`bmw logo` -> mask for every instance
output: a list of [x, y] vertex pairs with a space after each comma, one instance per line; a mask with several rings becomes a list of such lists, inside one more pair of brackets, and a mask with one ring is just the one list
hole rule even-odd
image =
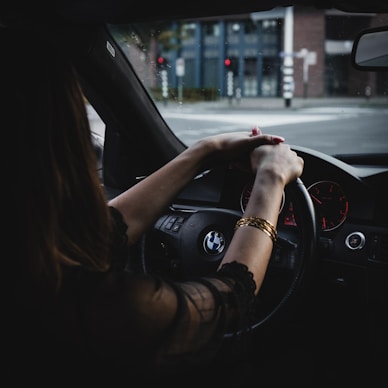
[[222, 233], [215, 231], [209, 231], [204, 238], [203, 243], [203, 247], [206, 253], [207, 253], [211, 255], [215, 255], [219, 254], [224, 250], [225, 246], [225, 239]]

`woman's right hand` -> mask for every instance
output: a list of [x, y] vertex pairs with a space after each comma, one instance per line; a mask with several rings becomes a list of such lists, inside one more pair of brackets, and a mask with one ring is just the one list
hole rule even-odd
[[284, 143], [273, 145], [262, 145], [256, 148], [251, 152], [250, 157], [252, 171], [257, 175], [265, 174], [277, 179], [281, 179], [281, 181], [284, 186], [296, 179], [302, 174], [304, 166], [304, 162], [302, 158], [298, 156], [296, 152], [292, 150], [288, 144]]

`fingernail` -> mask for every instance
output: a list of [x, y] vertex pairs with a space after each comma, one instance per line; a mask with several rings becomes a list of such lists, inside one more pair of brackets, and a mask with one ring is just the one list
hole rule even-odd
[[258, 129], [256, 128], [258, 127], [254, 127], [253, 129], [252, 127], [252, 135], [258, 135], [259, 133]]
[[273, 140], [275, 143], [280, 143], [285, 141], [285, 138], [279, 136], [275, 136], [274, 135]]

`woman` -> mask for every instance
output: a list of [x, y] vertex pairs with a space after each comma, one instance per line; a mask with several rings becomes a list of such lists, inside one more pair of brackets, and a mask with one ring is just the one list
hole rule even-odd
[[[22, 386], [36, 384], [40, 386], [95, 386], [107, 381], [111, 386], [116, 376], [144, 377], [150, 374], [160, 376], [174, 369], [200, 364], [204, 366], [219, 355], [224, 333], [241, 330], [248, 324], [255, 295], [259, 292], [267, 268], [276, 234], [277, 217], [284, 187], [302, 174], [303, 161], [279, 136], [263, 135], [260, 130], [216, 135], [198, 141], [157, 171], [107, 203], [96, 170], [96, 161], [83, 96], [75, 72], [65, 56], [48, 45], [25, 46], [22, 52], [17, 49], [25, 31], [1, 31], [1, 47], [8, 55], [2, 59], [2, 90], [7, 96], [6, 112], [15, 113], [7, 124], [21, 136], [21, 167], [19, 175], [20, 191], [24, 193], [20, 201], [20, 223], [23, 227], [23, 247], [20, 265], [13, 280], [16, 311], [13, 317], [11, 372], [13, 381]], [[251, 195], [242, 218], [237, 224], [234, 236], [218, 270], [204, 278], [178, 283], [149, 274], [139, 274], [124, 268], [128, 261], [129, 250], [152, 225], [166, 207], [210, 159], [232, 159], [248, 155], [255, 180]], [[22, 56], [29, 56], [27, 67]]]

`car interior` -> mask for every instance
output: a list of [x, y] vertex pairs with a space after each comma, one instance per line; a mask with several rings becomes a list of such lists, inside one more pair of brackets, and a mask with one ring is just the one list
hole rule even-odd
[[[0, 6], [1, 25], [39, 25], [46, 30], [49, 43], [60, 45], [75, 65], [94, 123], [99, 126], [93, 137], [99, 163], [97, 167], [108, 200], [134, 185], [185, 149], [188, 142], [173, 129], [167, 117], [177, 117], [186, 108], [192, 117], [185, 136], [193, 131], [203, 102], [189, 104], [176, 92], [167, 103], [160, 78], [155, 85], [147, 86], [147, 76], [137, 69], [136, 63], [150, 43], [144, 38], [146, 26], [157, 26], [162, 30], [174, 23], [227, 19], [233, 15], [247, 15], [291, 8], [374, 16], [374, 25], [364, 25], [352, 36], [347, 58], [357, 74], [379, 74], [381, 87], [376, 125], [380, 125], [380, 149], [367, 152], [328, 152], [323, 148], [306, 145], [302, 132], [298, 132], [298, 124], [290, 123], [289, 129], [293, 131], [292, 148], [306, 161], [302, 177], [286, 188], [277, 226], [279, 235], [262, 290], [257, 298], [258, 314], [252, 327], [250, 345], [247, 354], [281, 352], [286, 348], [305, 349], [316, 359], [319, 369], [316, 387], [351, 387], [358, 383], [366, 387], [387, 388], [388, 378], [388, 127], [388, 3], [380, 0], [245, 0], [237, 2], [217, 2], [210, 5], [207, 1], [185, 2], [134, 3], [127, 0], [61, 0], [49, 2], [16, 0]], [[223, 234], [227, 246], [233, 234], [233, 226], [242, 213], [249, 197], [252, 174], [229, 161], [222, 164], [210, 164], [179, 195], [138, 244], [140, 261], [132, 264], [140, 271], [156, 272], [180, 281], [215, 270], [225, 251], [210, 252], [204, 242], [209, 232]], [[239, 103], [234, 101], [228, 106], [227, 87], [223, 84], [225, 94], [212, 97], [214, 101], [221, 100], [226, 107], [222, 114], [227, 116]], [[281, 85], [274, 93], [281, 110], [296, 110], [284, 97]], [[335, 128], [345, 136], [333, 142], [349, 142], [350, 129], [343, 127], [339, 118]], [[125, 52], [126, 43], [138, 40], [138, 56]], [[317, 138], [324, 144], [334, 140], [320, 132]], [[262, 95], [256, 98], [260, 126], [260, 101], [268, 101]], [[300, 363], [297, 373], [304, 374], [308, 367]], [[363, 108], [359, 112], [347, 111], [349, 115], [362, 115]], [[240, 130], [251, 129], [242, 122]], [[35, 44], [26, 37], [24, 44]], [[124, 43], [121, 37], [125, 35], [130, 37]], [[186, 72], [191, 71], [187, 61]], [[170, 53], [176, 49], [171, 44]]]

